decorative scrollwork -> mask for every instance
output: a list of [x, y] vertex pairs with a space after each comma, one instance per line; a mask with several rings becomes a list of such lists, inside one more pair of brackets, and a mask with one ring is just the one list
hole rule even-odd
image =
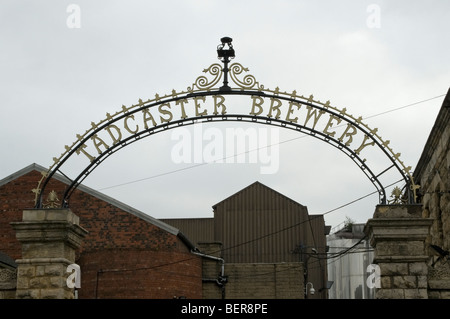
[[251, 89], [255, 87], [256, 85], [256, 89], [261, 90], [263, 89], [263, 86], [258, 83], [260, 82], [256, 81], [256, 80], [254, 76], [249, 74], [245, 75], [242, 80], [238, 79], [238, 75], [240, 75], [243, 71], [248, 72], [248, 68], [244, 68], [240, 63], [233, 63], [230, 67], [230, 77], [236, 85], [243, 89]]
[[407, 202], [408, 201], [401, 197], [403, 197], [403, 193], [401, 189], [400, 188], [396, 186], [393, 190], [391, 196], [394, 199], [388, 201], [389, 204], [406, 204]]
[[47, 202], [43, 204], [43, 208], [56, 208], [59, 206], [60, 202], [56, 192], [53, 189], [49, 194], [47, 200]]
[[213, 79], [209, 80], [206, 76], [202, 75], [197, 78], [193, 84], [193, 85], [187, 88], [187, 91], [193, 93], [196, 87], [199, 90], [208, 90], [218, 83], [220, 79], [222, 76], [222, 68], [220, 64], [214, 63], [206, 69], [203, 70], [204, 73], [208, 73], [214, 77]]
[[[274, 89], [264, 88], [253, 75], [246, 73], [250, 70], [239, 63], [233, 63], [228, 67], [229, 59], [223, 59], [224, 67], [220, 64], [214, 63], [202, 71], [206, 75], [200, 75], [191, 86], [187, 87], [187, 91], [177, 91], [173, 89], [171, 93], [164, 95], [155, 94], [155, 98], [146, 100], [140, 98], [137, 103], [127, 107], [123, 104], [120, 110], [115, 113], [106, 113], [106, 119], [96, 123], [91, 122], [91, 127], [82, 134], [76, 134], [77, 139], [71, 146], [65, 145], [65, 152], [58, 157], [53, 158], [54, 163], [46, 172], [42, 172], [42, 177], [37, 186], [32, 191], [35, 195], [35, 207], [56, 208], [60, 201], [55, 192], [51, 192], [46, 202], [42, 204], [41, 197], [48, 180], [73, 153], [80, 154], [82, 148], [86, 146], [84, 142], [95, 137], [104, 127], [124, 117], [128, 113], [132, 114], [138, 111], [146, 112], [147, 108], [161, 103], [165, 100], [181, 98], [187, 93], [186, 97], [222, 94], [235, 94], [267, 96], [286, 100], [286, 97], [303, 105], [308, 109], [308, 118], [305, 122], [305, 127], [310, 115], [318, 110], [319, 114], [330, 113], [329, 126], [332, 119], [337, 119], [339, 123], [343, 118], [347, 123], [347, 128], [338, 140], [340, 142], [337, 146], [341, 151], [344, 147], [349, 148], [352, 138], [344, 142], [344, 137], [356, 134], [358, 128], [364, 133], [364, 139], [360, 147], [349, 154], [353, 160], [357, 159], [365, 164], [366, 159], [359, 159], [359, 153], [364, 147], [377, 144], [385, 153], [394, 164], [386, 170], [396, 166], [404, 176], [408, 186], [407, 191], [409, 196], [409, 190], [413, 193], [413, 203], [417, 198], [417, 191], [421, 185], [416, 185], [410, 173], [411, 167], [405, 167], [404, 163], [399, 159], [401, 153], [396, 153], [389, 147], [390, 141], [385, 141], [377, 134], [378, 128], [372, 129], [364, 123], [362, 117], [355, 117], [347, 112], [346, 108], [340, 109], [331, 105], [329, 100], [324, 103], [314, 99], [312, 94], [308, 96], [298, 95], [295, 90], [290, 93], [281, 91], [278, 86]], [[397, 186], [392, 193], [393, 200], [389, 200], [389, 204], [407, 204], [406, 198]], [[330, 139], [335, 132], [327, 131], [328, 125], [322, 132], [326, 134], [323, 140], [331, 144]], [[85, 152], [92, 165], [97, 165], [102, 162]], [[214, 88], [222, 78], [224, 82], [223, 86]], [[317, 131], [313, 128], [308, 134], [316, 136]], [[232, 88], [228, 86], [228, 74], [233, 84]], [[272, 118], [268, 114], [266, 124], [271, 124]], [[141, 136], [136, 131], [133, 138], [137, 139]], [[369, 168], [364, 164], [360, 166], [363, 171]], [[375, 175], [370, 181], [379, 183]], [[296, 130], [305, 133], [299, 125]], [[386, 200], [383, 187], [383, 204]], [[83, 172], [77, 179], [88, 174]], [[114, 145], [118, 141], [109, 133], [114, 140]], [[243, 116], [238, 116], [237, 120], [241, 121]], [[70, 187], [77, 187], [74, 181]], [[287, 117], [285, 123], [280, 125], [286, 127]], [[66, 206], [66, 197], [62, 201]], [[166, 123], [163, 128], [170, 128]], [[124, 142], [120, 146], [124, 146], [128, 143]], [[226, 120], [227, 116], [221, 119]]]
[[33, 193], [35, 193], [35, 199], [34, 201], [36, 206], [38, 199], [41, 193], [41, 185], [45, 178], [47, 178], [48, 174], [52, 167], [50, 167], [48, 171], [42, 171], [41, 174], [42, 176], [38, 183], [37, 187], [33, 189], [32, 190]]

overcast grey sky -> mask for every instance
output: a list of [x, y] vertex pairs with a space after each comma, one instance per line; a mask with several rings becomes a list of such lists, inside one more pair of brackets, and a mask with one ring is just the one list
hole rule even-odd
[[[2, 114], [0, 118], [1, 179], [33, 163], [46, 167], [70, 145], [95, 122], [103, 120], [108, 112], [113, 113], [142, 99], [184, 90], [212, 63], [217, 63], [216, 48], [223, 36], [232, 37], [237, 56], [233, 61], [241, 63], [265, 86], [314, 97], [341, 109], [345, 107], [351, 114], [365, 118], [364, 122], [377, 130], [401, 156], [404, 163], [415, 168], [450, 83], [450, 1], [233, 1], [192, 0], [175, 1], [4, 1], [0, 2], [0, 93]], [[130, 145], [109, 158], [85, 180], [85, 184], [157, 218], [186, 217], [212, 217], [212, 206], [257, 180], [308, 207], [309, 214], [322, 214], [377, 190], [346, 155], [322, 141], [280, 129], [276, 150], [279, 157], [279, 168], [275, 174], [261, 174], [261, 163], [177, 164], [173, 160], [174, 130], [161, 133]], [[334, 227], [349, 217], [363, 223], [372, 216], [379, 197], [375, 194], [353, 204], [325, 215], [326, 222]], [[77, 173], [77, 167], [64, 167], [68, 175]], [[224, 131], [234, 125], [222, 123], [215, 126]]]

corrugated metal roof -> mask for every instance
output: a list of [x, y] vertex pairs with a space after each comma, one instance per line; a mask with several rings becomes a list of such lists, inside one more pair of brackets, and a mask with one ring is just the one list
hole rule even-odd
[[161, 221], [179, 229], [180, 229], [189, 240], [196, 245], [196, 244], [204, 242], [214, 242], [214, 218], [181, 218], [175, 219], [161, 219]]
[[310, 231], [309, 223], [307, 224], [308, 216], [306, 207], [273, 190], [259, 182], [255, 182], [247, 187], [224, 200], [214, 206], [215, 224], [214, 240], [224, 243], [223, 258], [229, 262], [249, 263], [256, 262], [284, 262], [299, 261], [298, 256], [293, 253], [297, 246], [306, 242]]
[[232, 199], [235, 196], [246, 190], [255, 186], [256, 185], [260, 185], [273, 192], [278, 194], [280, 196], [287, 200], [292, 202], [298, 205], [302, 206], [304, 206], [297, 202], [296, 202], [290, 198], [280, 193], [265, 185], [264, 185], [258, 181], [257, 181], [252, 184], [228, 197], [216, 204], [212, 206], [213, 209], [225, 201]]

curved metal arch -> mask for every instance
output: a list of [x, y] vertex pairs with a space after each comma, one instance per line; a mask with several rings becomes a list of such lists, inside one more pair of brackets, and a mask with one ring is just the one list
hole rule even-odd
[[[107, 127], [133, 114], [162, 104], [200, 96], [227, 95], [237, 95], [260, 96], [266, 98], [274, 98], [307, 106], [329, 114], [350, 124], [365, 134], [385, 155], [393, 164], [377, 175], [374, 174], [356, 152], [342, 142], [330, 135], [318, 130], [302, 125], [265, 116], [258, 116], [245, 114], [211, 115], [192, 117], [154, 126], [127, 137], [109, 147], [98, 156], [92, 159], [90, 164], [74, 179], [66, 190], [62, 202], [62, 206], [66, 206], [73, 191], [90, 173], [108, 157], [123, 147], [143, 138], [162, 131], [180, 126], [194, 124], [198, 122], [219, 121], [235, 121], [254, 122], [269, 125], [275, 125], [303, 132], [324, 141], [345, 153], [356, 163], [378, 190], [381, 204], [386, 202], [386, 196], [384, 187], [377, 177], [394, 167], [398, 170], [407, 186], [406, 192], [410, 203], [415, 202], [415, 190], [420, 187], [414, 184], [413, 178], [409, 173], [411, 166], [407, 168], [399, 158], [400, 153], [395, 154], [392, 149], [388, 147], [389, 141], [383, 141], [377, 133], [377, 129], [373, 130], [363, 123], [361, 117], [357, 119], [346, 112], [345, 108], [341, 110], [330, 105], [328, 100], [325, 104], [314, 100], [312, 95], [308, 98], [297, 95], [296, 91], [289, 93], [280, 91], [278, 87], [273, 90], [266, 88], [256, 80], [254, 76], [249, 74], [242, 75], [249, 70], [238, 63], [231, 64], [229, 69], [224, 61], [224, 69], [219, 64], [215, 63], [202, 71], [212, 76], [212, 80], [202, 74], [186, 91], [178, 92], [173, 90], [171, 94], [162, 97], [156, 94], [154, 99], [150, 99], [145, 102], [139, 99], [139, 103], [128, 107], [122, 105], [122, 110], [111, 115], [107, 112], [107, 118], [96, 124], [92, 121], [91, 126], [82, 136], [77, 135], [78, 140], [70, 146], [65, 146], [66, 151], [58, 158], [54, 158], [54, 163], [46, 172], [42, 172], [42, 177], [38, 184], [37, 188], [32, 190], [35, 194], [35, 208], [41, 208], [43, 191], [52, 177], [62, 166], [75, 152], [80, 153], [88, 140]], [[237, 87], [232, 89], [228, 85], [228, 75]], [[225, 84], [218, 89], [213, 87], [223, 78]]]
[[225, 121], [242, 122], [252, 123], [282, 127], [304, 133], [324, 141], [340, 150], [352, 159], [364, 173], [376, 188], [379, 194], [380, 203], [386, 203], [386, 193], [384, 187], [377, 177], [365, 163], [363, 159], [357, 155], [348, 147], [343, 143], [336, 139], [327, 135], [320, 131], [312, 129], [306, 126], [291, 123], [283, 120], [271, 119], [262, 116], [242, 115], [231, 114], [229, 115], [214, 115], [201, 117], [197, 117], [175, 121], [171, 124], [159, 125], [147, 130], [140, 132], [139, 134], [128, 137], [121, 142], [114, 145], [97, 157], [98, 160], [92, 162], [78, 176], [65, 191], [63, 201], [67, 204], [69, 199], [73, 192], [94, 169], [110, 156], [124, 147], [144, 138], [157, 133], [183, 126], [194, 125], [200, 123]]
[[[143, 138], [154, 134], [163, 131], [186, 125], [190, 125], [201, 122], [225, 121], [240, 121], [278, 126], [294, 130], [305, 133], [324, 141], [340, 150], [350, 157], [358, 166], [375, 186], [379, 193], [380, 203], [386, 203], [386, 193], [384, 187], [377, 177], [382, 174], [375, 175], [359, 156], [351, 149], [337, 139], [318, 130], [299, 124], [264, 116], [257, 116], [245, 114], [226, 114], [222, 115], [211, 115], [194, 117], [173, 121], [169, 123], [158, 125], [139, 132], [128, 137], [113, 145], [100, 154], [74, 179], [66, 190], [62, 202], [62, 206], [67, 206], [69, 199], [73, 192], [93, 170], [111, 155], [123, 147]], [[346, 118], [345, 113], [340, 113], [306, 101], [302, 101], [292, 97], [282, 96], [278, 94], [268, 94], [264, 92], [251, 90], [240, 90], [227, 92], [216, 91], [196, 92], [180, 96], [175, 96], [165, 99], [160, 99], [155, 102], [139, 107], [115, 117], [98, 126], [72, 146], [70, 150], [58, 163], [55, 168], [46, 175], [44, 183], [40, 191], [36, 207], [40, 208], [42, 204], [42, 192], [51, 178], [78, 149], [93, 136], [107, 127], [130, 115], [159, 105], [197, 96], [228, 95], [249, 95], [253, 96], [258, 95], [264, 97], [281, 99], [309, 106], [328, 113], [353, 125], [363, 132], [367, 136], [383, 151], [393, 164], [399, 171], [408, 185], [410, 179], [403, 172], [399, 166], [389, 155], [381, 143], [376, 139], [372, 135], [366, 128], [350, 119]]]

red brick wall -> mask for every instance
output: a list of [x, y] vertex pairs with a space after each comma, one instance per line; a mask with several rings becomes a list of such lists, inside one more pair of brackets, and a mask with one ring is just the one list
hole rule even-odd
[[18, 259], [21, 258], [21, 246], [16, 238], [14, 229], [11, 227], [10, 222], [17, 222], [22, 221], [22, 214], [24, 209], [33, 208], [34, 204], [34, 194], [31, 190], [35, 188], [41, 176], [41, 174], [37, 172], [30, 172], [32, 173], [14, 180], [0, 187], [0, 250], [14, 259]]
[[[177, 236], [166, 231], [117, 207], [77, 189], [71, 197], [70, 208], [80, 219], [80, 225], [89, 232], [77, 254], [77, 262], [81, 269], [81, 288], [79, 292], [80, 298], [98, 298], [173, 298], [173, 296], [185, 296], [191, 298], [201, 298], [201, 261], [199, 257], [190, 253], [188, 249]], [[14, 259], [21, 259], [21, 247], [15, 236], [15, 232], [9, 223], [13, 221], [21, 221], [23, 209], [34, 208], [34, 194], [31, 190], [36, 187], [42, 175], [35, 170], [0, 187], [0, 250]], [[46, 191], [55, 190], [61, 199], [66, 185], [53, 179], [46, 187]], [[97, 291], [97, 273], [101, 270], [100, 274]], [[45, 202], [47, 194], [42, 198]]]
[[127, 250], [113, 249], [87, 253], [83, 253], [79, 261], [82, 271], [82, 283], [78, 298], [88, 298], [109, 299], [120, 298], [124, 299], [133, 298], [149, 298], [153, 299], [160, 298], [169, 299], [183, 297], [191, 299], [201, 299], [201, 265], [195, 256], [181, 253], [145, 250]]
[[80, 251], [88, 250], [86, 251], [109, 249], [114, 248], [121, 249], [125, 248], [161, 250], [168, 251], [176, 251], [180, 249], [187, 253], [187, 249], [182, 245], [180, 245], [179, 239], [174, 235], [148, 222], [103, 201], [97, 199], [88, 194], [77, 191], [71, 196], [70, 209], [80, 217], [80, 225], [89, 232]]

